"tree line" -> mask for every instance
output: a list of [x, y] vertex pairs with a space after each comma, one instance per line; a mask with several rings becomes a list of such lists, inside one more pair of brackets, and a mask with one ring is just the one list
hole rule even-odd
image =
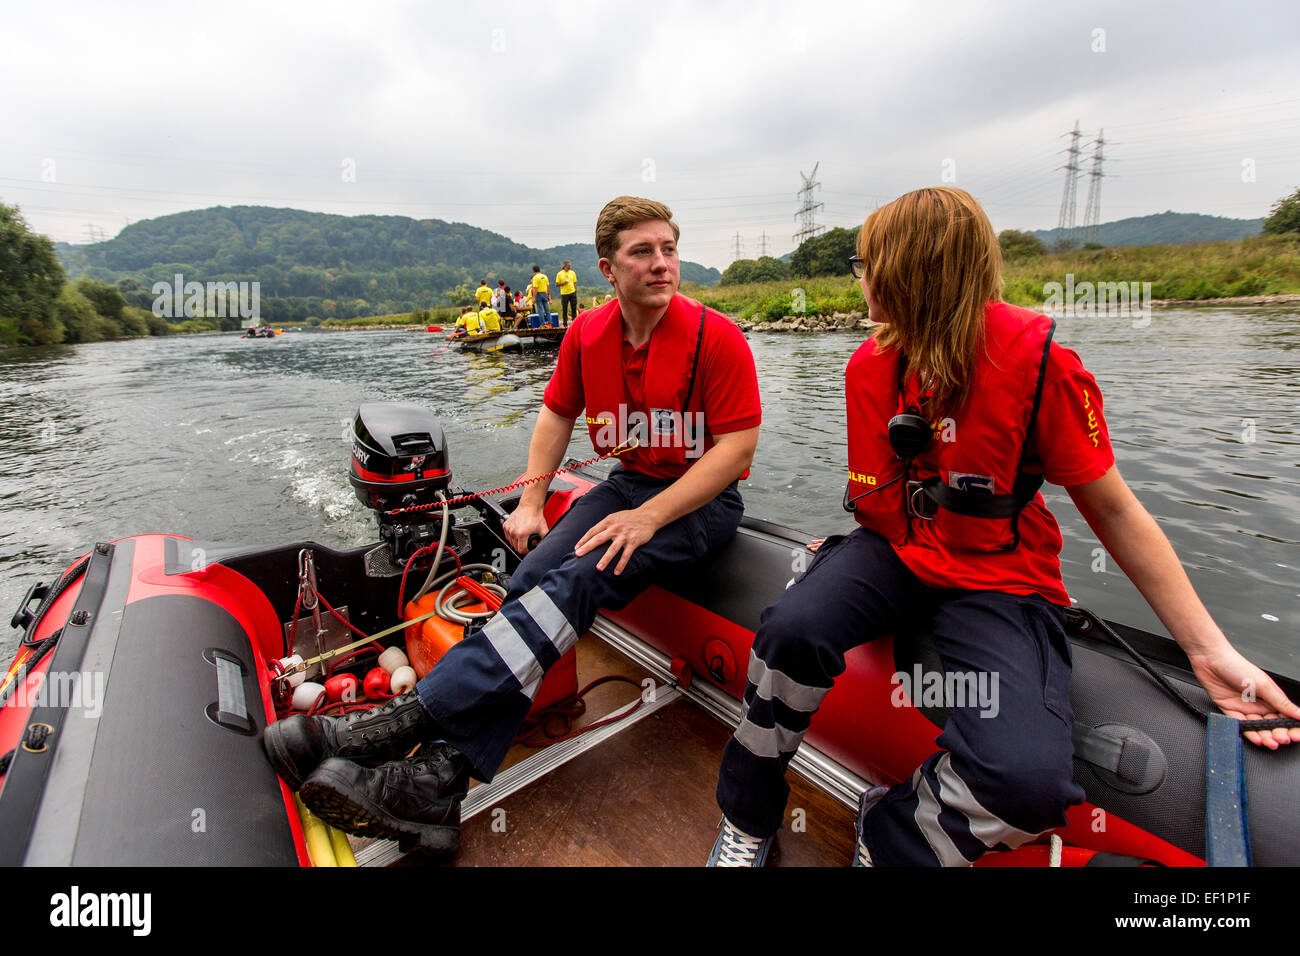
[[[571, 260], [582, 284], [599, 280], [593, 244], [572, 244], [539, 251], [469, 224], [391, 216], [347, 216], [255, 206], [190, 211], [133, 223], [111, 240], [87, 246], [56, 245], [70, 273], [117, 284], [132, 305], [145, 308], [152, 283], [182, 274], [186, 281], [254, 281], [259, 282], [262, 318], [273, 325], [303, 324], [326, 319], [397, 314], [452, 304], [460, 286], [476, 286], [485, 275], [493, 286], [498, 278], [526, 280], [536, 262], [552, 275], [564, 260]], [[717, 282], [718, 271], [684, 261], [682, 278], [707, 283]]]
[[177, 330], [169, 323], [144, 309], [130, 305], [116, 286], [84, 276], [70, 283], [49, 238], [31, 231], [18, 209], [0, 203], [0, 345], [39, 345], [86, 342], [164, 334]]

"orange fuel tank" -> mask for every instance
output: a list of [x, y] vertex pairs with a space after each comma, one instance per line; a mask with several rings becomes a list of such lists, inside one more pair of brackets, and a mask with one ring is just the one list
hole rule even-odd
[[[406, 653], [418, 677], [422, 678], [446, 652], [464, 637], [464, 626], [435, 615], [419, 623], [406, 626]], [[572, 648], [546, 672], [537, 692], [530, 713], [555, 704], [577, 694], [576, 648]], [[430, 593], [407, 603], [404, 618], [410, 620], [435, 610], [436, 593]], [[462, 611], [471, 613], [489, 610], [484, 602], [475, 602], [457, 608]]]

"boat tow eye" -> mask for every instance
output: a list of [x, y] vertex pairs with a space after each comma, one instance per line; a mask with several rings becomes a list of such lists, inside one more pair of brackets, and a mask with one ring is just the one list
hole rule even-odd
[[36, 754], [44, 752], [48, 749], [47, 739], [54, 731], [54, 727], [47, 723], [33, 723], [28, 726], [21, 745], [25, 751]]
[[714, 638], [705, 643], [703, 652], [707, 673], [719, 684], [726, 685], [736, 676], [737, 670], [735, 657], [729, 645], [724, 641]]

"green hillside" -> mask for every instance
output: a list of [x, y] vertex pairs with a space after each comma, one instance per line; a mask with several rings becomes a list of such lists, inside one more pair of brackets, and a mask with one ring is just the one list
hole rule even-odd
[[[298, 323], [310, 317], [327, 318], [392, 314], [452, 303], [459, 286], [476, 286], [481, 278], [504, 279], [511, 286], [524, 285], [535, 263], [552, 277], [566, 258], [572, 261], [581, 286], [604, 289], [593, 244], [573, 244], [537, 250], [468, 224], [390, 216], [345, 216], [257, 206], [240, 206], [191, 211], [133, 223], [111, 240], [89, 245], [56, 244], [56, 250], [71, 278], [85, 275], [120, 285], [130, 305], [150, 308], [152, 284], [182, 274], [186, 281], [259, 281], [262, 317], [272, 324]], [[683, 261], [682, 280], [711, 285], [720, 279], [719, 271]]]
[[[1132, 246], [1166, 244], [1187, 244], [1226, 240], [1236, 240], [1260, 234], [1263, 219], [1237, 219], [1199, 214], [1167, 212], [1159, 214], [1130, 218], [1099, 224], [1096, 241], [1105, 246]], [[1045, 229], [1032, 232], [1051, 249], [1056, 241], [1056, 230]]]

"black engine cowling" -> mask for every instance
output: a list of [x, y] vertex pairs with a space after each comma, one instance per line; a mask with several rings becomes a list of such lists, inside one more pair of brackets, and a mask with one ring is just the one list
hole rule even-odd
[[394, 514], [401, 509], [434, 505], [450, 485], [451, 473], [444, 432], [431, 411], [417, 406], [389, 403], [366, 403], [359, 408], [354, 421], [349, 479], [361, 503], [378, 512], [380, 537], [391, 545], [395, 557], [401, 562], [422, 545], [436, 543], [442, 529], [442, 509], [431, 507]]
[[444, 432], [436, 417], [428, 410], [417, 406], [391, 403], [368, 403], [360, 406], [354, 420], [350, 480], [359, 499], [368, 507], [381, 512], [434, 502], [438, 491], [445, 492], [452, 480]]

